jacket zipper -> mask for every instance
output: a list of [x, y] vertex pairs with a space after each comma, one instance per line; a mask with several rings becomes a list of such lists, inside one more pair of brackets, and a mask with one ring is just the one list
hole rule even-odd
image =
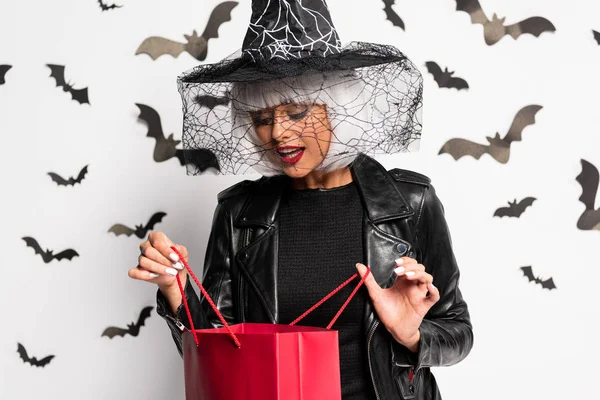
[[371, 363], [371, 351], [370, 347], [371, 341], [375, 331], [378, 326], [380, 321], [376, 320], [374, 324], [369, 333], [367, 343], [367, 351], [369, 367], [371, 377], [373, 382], [373, 386], [375, 394], [377, 400], [380, 400], [379, 391], [378, 393], [377, 387], [374, 376]]
[[179, 319], [177, 319], [169, 315], [165, 315], [165, 317], [172, 321], [182, 332], [188, 329], [186, 329], [186, 328]]
[[[239, 322], [244, 322], [245, 320], [244, 297], [243, 288], [243, 280], [241, 274], [238, 273], [238, 279], [239, 283], [238, 285], [239, 301], [239, 305], [241, 321]], [[243, 248], [249, 245], [249, 241], [250, 236], [249, 232], [249, 228], [244, 229], [243, 244]]]

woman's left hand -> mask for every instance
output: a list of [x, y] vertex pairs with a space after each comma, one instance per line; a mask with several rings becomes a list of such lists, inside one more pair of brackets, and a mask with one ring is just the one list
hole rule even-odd
[[[393, 286], [386, 289], [380, 287], [371, 274], [364, 280], [375, 310], [380, 320], [396, 340], [413, 352], [417, 352], [420, 335], [419, 328], [424, 317], [428, 311], [440, 298], [439, 291], [433, 284], [433, 277], [425, 271], [425, 267], [414, 259], [409, 257], [403, 257], [395, 261], [397, 266], [395, 270], [397, 278]], [[367, 268], [361, 263], [356, 266], [361, 278], [367, 272]]]

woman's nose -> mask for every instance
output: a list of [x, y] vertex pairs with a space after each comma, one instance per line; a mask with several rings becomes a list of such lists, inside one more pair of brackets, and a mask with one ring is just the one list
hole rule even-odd
[[279, 114], [281, 115], [275, 115], [273, 123], [272, 132], [272, 136], [273, 140], [281, 142], [289, 139], [293, 133], [291, 129], [289, 129], [290, 125], [289, 116]]

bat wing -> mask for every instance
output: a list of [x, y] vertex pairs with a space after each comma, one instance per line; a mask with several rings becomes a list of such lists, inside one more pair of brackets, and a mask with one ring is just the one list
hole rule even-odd
[[505, 34], [508, 34], [516, 40], [521, 34], [531, 34], [538, 37], [544, 32], [552, 32], [557, 31], [555, 27], [550, 21], [545, 18], [541, 17], [531, 17], [512, 25], [505, 26]]
[[519, 216], [525, 211], [527, 207], [531, 206], [536, 199], [537, 198], [531, 197], [527, 197], [523, 199], [515, 206], [515, 211], [517, 215], [518, 216]]
[[392, 22], [393, 26], [395, 26], [399, 27], [403, 30], [405, 30], [405, 26], [403, 21], [399, 15], [393, 10], [392, 6], [395, 2], [395, 0], [384, 0], [384, 11], [386, 15], [386, 19], [391, 22]]
[[65, 67], [63, 65], [45, 64], [50, 68], [51, 72], [50, 77], [54, 78], [56, 82], [56, 86], [59, 87], [63, 87], [68, 86], [65, 80], [64, 75], [64, 71]]
[[481, 24], [483, 25], [489, 22], [489, 20], [483, 11], [480, 4], [478, 0], [456, 0], [457, 6], [456, 11], [463, 11], [469, 14], [471, 18], [471, 22], [474, 24]]
[[150, 317], [151, 312], [153, 308], [152, 306], [146, 306], [148, 307], [144, 307], [140, 313], [136, 326], [139, 328], [139, 327], [144, 326], [146, 319]]
[[50, 172], [47, 174], [51, 177], [52, 181], [56, 182], [58, 186], [62, 185], [66, 186], [70, 183], [68, 181], [63, 178], [59, 175], [55, 173], [51, 172]]
[[163, 217], [167, 214], [163, 212], [158, 212], [152, 215], [152, 216], [146, 225], [145, 228], [146, 231], [151, 230], [153, 229], [155, 224], [161, 222]]
[[88, 171], [88, 165], [84, 166], [78, 175], [75, 181], [77, 183], [81, 183]]
[[228, 97], [218, 97], [207, 95], [199, 95], [194, 98], [194, 101], [202, 107], [208, 108], [212, 110], [215, 107], [219, 105], [227, 105], [230, 101]]
[[37, 367], [43, 367], [49, 363], [55, 356], [53, 355], [49, 355], [38, 361], [36, 360], [35, 364], [33, 364]]
[[127, 236], [130, 236], [136, 232], [132, 229], [124, 225], [120, 224], [115, 224], [107, 231], [113, 233], [117, 236], [124, 234]]
[[182, 150], [176, 150], [176, 156], [180, 161], [183, 160], [182, 165], [186, 164], [191, 165], [197, 169], [193, 173], [203, 172], [210, 168], [214, 168], [218, 171], [220, 171], [220, 167], [216, 156], [211, 150], [205, 149], [186, 149]]
[[225, 1], [216, 6], [213, 10], [210, 15], [205, 29], [201, 36], [207, 41], [212, 38], [218, 38], [218, 30], [220, 25], [231, 20], [231, 12], [238, 4], [238, 2], [232, 1]]
[[529, 282], [535, 280], [535, 276], [533, 274], [532, 267], [530, 266], [519, 267], [522, 271], [524, 276], [527, 277]]
[[30, 359], [28, 355], [26, 350], [22, 344], [18, 343], [18, 347], [17, 351], [20, 357], [23, 361], [24, 362], [30, 362]]
[[513, 142], [522, 140], [522, 132], [524, 128], [535, 123], [535, 114], [543, 107], [538, 105], [529, 105], [524, 107], [516, 114], [510, 127], [506, 135], [501, 139], [508, 144]]
[[490, 152], [491, 146], [477, 143], [465, 139], [459, 138], [455, 138], [449, 140], [443, 145], [438, 154], [448, 153], [456, 160], [468, 155], [473, 157], [478, 160], [482, 155]]
[[[594, 30], [592, 30], [593, 36], [598, 45], [600, 45], [600, 32], [598, 32]], [[1, 81], [0, 83], [2, 83]]]
[[110, 338], [111, 339], [116, 336], [121, 336], [122, 338], [125, 334], [129, 333], [129, 329], [124, 329], [117, 327], [111, 327], [113, 326], [106, 328], [101, 335], [102, 336], [106, 336]]
[[54, 255], [53, 258], [58, 260], [59, 261], [63, 259], [67, 259], [70, 260], [74, 257], [79, 255], [75, 250], [71, 249], [67, 249], [67, 250], [62, 251]]
[[136, 51], [135, 55], [142, 54], [147, 54], [154, 60], [165, 54], [170, 55], [176, 58], [186, 49], [186, 44], [161, 37], [153, 36], [145, 39], [140, 45]]
[[546, 280], [539, 282], [543, 289], [544, 288], [549, 290], [556, 289], [556, 287], [553, 281], [553, 278], [550, 278]]
[[442, 69], [440, 67], [436, 62], [432, 61], [429, 61], [425, 63], [429, 73], [434, 77], [434, 79], [438, 85], [439, 87], [440, 82], [439, 80], [443, 73]]
[[136, 103], [136, 106], [140, 109], [140, 113], [139, 118], [146, 122], [148, 126], [148, 130], [147, 137], [151, 137], [160, 140], [164, 140], [164, 133], [162, 127], [161, 120], [158, 112], [151, 107], [140, 103]]
[[468, 83], [464, 79], [456, 77], [451, 77], [448, 82], [448, 87], [456, 88], [458, 90], [464, 89], [468, 89], [469, 88]]
[[581, 173], [576, 178], [577, 182], [581, 185], [582, 193], [579, 199], [586, 207], [587, 210], [594, 210], [596, 198], [600, 179], [600, 175], [598, 169], [591, 163], [581, 158], [582, 169]]
[[88, 103], [89, 105], [88, 88], [84, 88], [82, 89], [71, 89], [68, 91], [72, 94], [72, 99], [77, 101], [81, 104]]
[[499, 208], [495, 211], [493, 216], [496, 217], [496, 216], [501, 218], [507, 216], [515, 216], [512, 214], [514, 214], [512, 209], [509, 205], [509, 207], [501, 207]]
[[23, 237], [22, 239], [25, 241], [27, 246], [33, 248], [35, 252], [35, 254], [44, 254], [44, 252], [38, 243], [37, 240], [31, 237]]
[[6, 73], [13, 67], [10, 65], [0, 65], [0, 85], [1, 85], [6, 83], [5, 78]]

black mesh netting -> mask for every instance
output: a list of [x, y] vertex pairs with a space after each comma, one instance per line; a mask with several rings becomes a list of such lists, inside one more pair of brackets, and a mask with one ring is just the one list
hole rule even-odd
[[361, 152], [370, 155], [389, 154], [418, 149], [421, 132], [422, 77], [415, 65], [399, 50], [391, 46], [357, 42], [352, 42], [336, 53], [324, 57], [306, 52], [299, 58], [262, 61], [259, 54], [234, 55], [216, 64], [200, 65], [178, 77], [178, 87], [183, 101], [183, 145], [185, 150], [188, 175], [196, 175], [204, 171], [203, 161], [198, 159], [198, 154], [214, 156], [222, 174], [260, 173], [264, 175], [282, 174], [282, 167], [290, 166], [290, 158], [277, 146], [288, 144], [295, 146], [316, 142], [323, 153], [318, 168], [326, 169], [347, 165]]

